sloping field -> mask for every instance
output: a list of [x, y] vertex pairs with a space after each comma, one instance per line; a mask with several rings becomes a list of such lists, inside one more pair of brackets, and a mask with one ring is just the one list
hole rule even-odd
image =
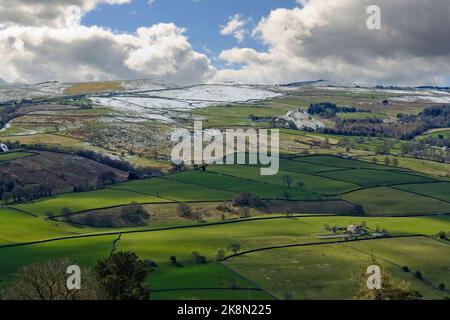
[[450, 282], [450, 263], [449, 246], [426, 238], [406, 238], [402, 239], [385, 239], [334, 245], [327, 245], [269, 250], [249, 254], [230, 259], [224, 263], [242, 275], [260, 284], [264, 289], [280, 298], [289, 294], [295, 299], [352, 299], [360, 286], [355, 280], [355, 275], [365, 269], [371, 262], [371, 254], [375, 255], [377, 262], [386, 268], [396, 281], [406, 280], [411, 283], [412, 288], [419, 291], [426, 298], [444, 298], [445, 292], [428, 285], [414, 277], [411, 273], [405, 273], [400, 270], [404, 266], [408, 266], [412, 272], [419, 270], [423, 271], [425, 277], [429, 274], [429, 280], [436, 285]]
[[401, 215], [422, 214], [445, 213], [450, 212], [450, 203], [435, 199], [410, 193], [392, 188], [379, 187], [381, 188], [371, 188], [353, 192], [342, 196], [342, 198], [356, 204], [361, 204], [364, 206], [366, 214], [371, 215]]
[[8, 175], [19, 181], [24, 185], [40, 185], [43, 181], [52, 189], [53, 193], [71, 192], [76, 188], [82, 187], [86, 189], [99, 186], [98, 177], [105, 173], [110, 172], [114, 172], [116, 182], [125, 181], [128, 177], [128, 173], [116, 169], [92, 160], [70, 154], [42, 151], [34, 151], [34, 153], [26, 153], [34, 156], [21, 157], [6, 163], [1, 163], [1, 155], [0, 158], [0, 172]]
[[35, 155], [34, 153], [26, 152], [7, 152], [9, 153], [0, 154], [0, 162], [5, 162], [15, 160], [20, 158], [27, 157]]
[[0, 244], [5, 244], [23, 242], [28, 242], [40, 240], [67, 236], [71, 236], [75, 234], [79, 234], [91, 232], [100, 232], [101, 229], [80, 228], [71, 226], [67, 224], [48, 221], [10, 209], [2, 208], [0, 211]]
[[264, 176], [260, 175], [260, 169], [252, 166], [226, 165], [217, 165], [208, 167], [208, 171], [226, 175], [235, 176], [271, 184], [286, 186], [282, 178], [288, 175], [293, 179], [292, 188], [296, 189], [300, 188], [296, 185], [299, 181], [305, 184], [302, 189], [323, 195], [331, 195], [345, 193], [359, 188], [358, 186], [347, 182], [343, 182], [314, 175], [305, 174], [294, 172], [280, 171], [276, 176]]
[[306, 156], [302, 157], [291, 158], [295, 161], [311, 163], [319, 165], [335, 167], [340, 168], [353, 168], [357, 169], [359, 168], [370, 169], [389, 170], [393, 168], [385, 166], [356, 160], [346, 159], [338, 157], [332, 156]]
[[[280, 168], [285, 171], [305, 173], [315, 173], [325, 171], [329, 171], [336, 170], [336, 168], [332, 166], [328, 166], [328, 163], [320, 164], [311, 163], [307, 162], [295, 161], [295, 159], [285, 159], [281, 158], [280, 161]], [[332, 165], [332, 161], [330, 164]]]
[[307, 191], [278, 186], [275, 189], [273, 185], [256, 182], [240, 178], [227, 176], [211, 173], [207, 173], [195, 171], [191, 171], [169, 176], [168, 179], [192, 184], [196, 184], [213, 189], [223, 190], [235, 193], [244, 192], [250, 192], [263, 198], [268, 199], [284, 199], [285, 197], [284, 192], [289, 193], [291, 199], [300, 200], [311, 200], [318, 199], [319, 197]]
[[234, 193], [222, 190], [218, 190], [204, 187], [199, 185], [191, 184], [165, 179], [154, 178], [154, 179], [134, 181], [116, 185], [110, 188], [113, 189], [120, 189], [143, 193], [161, 197], [167, 200], [178, 201], [221, 201], [233, 199]]
[[446, 201], [450, 201], [450, 182], [441, 182], [443, 183], [422, 184], [418, 184], [404, 185], [396, 186], [396, 188], [407, 191], [423, 195], [440, 199]]
[[132, 202], [144, 203], [167, 202], [166, 200], [149, 195], [141, 194], [129, 191], [108, 189], [103, 189], [89, 192], [64, 194], [30, 202], [23, 204], [14, 205], [14, 207], [37, 215], [44, 216], [48, 211], [56, 215], [60, 214], [62, 208], [67, 207], [73, 212], [77, 212], [121, 205], [129, 204]]
[[124, 89], [121, 81], [111, 81], [109, 82], [97, 82], [79, 83], [65, 89], [64, 93], [68, 95], [74, 95], [86, 93], [93, 93], [107, 91], [119, 91]]
[[384, 170], [355, 169], [354, 169], [349, 170], [344, 170], [320, 173], [321, 176], [327, 177], [338, 180], [357, 184], [361, 186], [371, 187], [378, 186], [385, 186], [410, 183], [424, 183], [433, 182], [434, 180], [428, 177], [394, 171]]
[[[208, 225], [170, 230], [130, 233], [122, 233], [121, 239], [117, 244], [118, 250], [133, 250], [142, 258], [154, 260], [160, 267], [149, 279], [155, 289], [197, 288], [218, 287], [227, 288], [233, 276], [214, 264], [216, 253], [221, 248], [227, 248], [231, 243], [240, 242], [243, 250], [253, 249], [275, 245], [283, 245], [297, 243], [317, 242], [315, 235], [323, 233], [323, 224], [347, 226], [347, 224], [360, 222], [362, 218], [348, 217], [300, 217], [288, 219], [284, 218], [244, 221], [228, 224]], [[17, 268], [38, 261], [67, 257], [76, 263], [92, 267], [97, 260], [107, 256], [112, 248], [112, 242], [117, 238], [116, 234], [82, 238], [77, 238], [9, 248], [0, 248], [0, 286], [3, 287], [8, 284]], [[432, 235], [450, 226], [450, 219], [446, 217], [423, 217], [417, 218], [364, 218], [370, 228], [377, 226], [388, 229], [393, 236], [421, 232]], [[254, 262], [251, 255], [239, 258], [248, 268], [255, 270], [261, 262], [278, 268], [283, 261], [274, 256], [275, 260], [264, 259], [260, 262]], [[208, 258], [209, 264], [205, 266], [192, 265], [192, 251], [197, 251]], [[301, 273], [300, 277], [312, 279], [319, 268], [317, 264], [310, 270], [295, 269]], [[174, 254], [185, 267], [180, 269], [167, 266], [167, 261]], [[175, 298], [179, 296], [175, 291], [154, 296]], [[321, 251], [314, 250], [311, 254], [317, 254], [319, 259], [323, 259]], [[248, 285], [241, 280], [235, 279], [242, 288]], [[304, 261], [307, 257], [303, 258], [293, 255], [292, 259]], [[365, 260], [356, 256], [355, 261], [362, 264]], [[337, 256], [340, 250], [331, 249]], [[322, 291], [318, 291], [317, 296], [322, 295]], [[184, 290], [181, 295], [187, 295]], [[315, 290], [314, 285], [310, 290]]]

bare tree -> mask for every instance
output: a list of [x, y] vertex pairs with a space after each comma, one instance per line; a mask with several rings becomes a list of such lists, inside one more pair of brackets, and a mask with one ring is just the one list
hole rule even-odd
[[5, 290], [2, 297], [5, 300], [94, 300], [98, 299], [97, 290], [95, 286], [96, 282], [89, 269], [82, 269], [82, 283], [81, 290], [68, 290], [66, 283], [67, 279], [66, 268], [74, 264], [66, 259], [42, 262], [35, 263], [29, 266], [22, 267], [18, 272], [15, 280], [10, 287]]

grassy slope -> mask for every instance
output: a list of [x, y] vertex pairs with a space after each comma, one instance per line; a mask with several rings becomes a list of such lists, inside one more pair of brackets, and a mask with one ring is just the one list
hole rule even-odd
[[253, 180], [276, 185], [284, 185], [282, 178], [288, 175], [293, 179], [293, 186], [296, 188], [294, 184], [300, 181], [305, 184], [304, 190], [326, 195], [330, 195], [342, 193], [357, 189], [359, 187], [353, 184], [315, 176], [311, 175], [294, 172], [281, 171], [275, 176], [261, 176], [258, 167], [244, 166], [218, 165], [208, 168], [208, 171], [227, 175], [232, 175], [237, 177], [241, 177]]
[[37, 215], [44, 216], [48, 212], [55, 214], [60, 214], [62, 207], [68, 207], [72, 212], [76, 212], [113, 206], [129, 204], [132, 202], [148, 203], [157, 202], [166, 202], [166, 200], [153, 196], [136, 193], [128, 191], [107, 189], [103, 189], [90, 192], [63, 194], [23, 204], [15, 205], [14, 207]]
[[[288, 219], [268, 219], [256, 221], [246, 221], [230, 224], [217, 225], [183, 229], [127, 234], [122, 234], [122, 239], [118, 244], [118, 250], [134, 250], [140, 257], [162, 263], [166, 262], [171, 255], [175, 255], [184, 263], [192, 260], [191, 253], [196, 250], [212, 261], [220, 248], [225, 248], [232, 243], [237, 241], [242, 244], [243, 250], [284, 244], [314, 242], [319, 241], [314, 235], [323, 234], [323, 224], [344, 226], [353, 223], [360, 223], [363, 218], [347, 217], [303, 217]], [[77, 262], [91, 266], [99, 258], [105, 256], [112, 247], [112, 241], [116, 238], [115, 234], [95, 237], [62, 240], [53, 242], [10, 248], [0, 248], [0, 274], [3, 280], [11, 279], [13, 272], [19, 267], [37, 261], [53, 258], [68, 257]], [[399, 218], [364, 218], [370, 228], [378, 226], [389, 230], [392, 235], [400, 235], [421, 233], [429, 235], [436, 235], [439, 231], [450, 229], [450, 217]]]
[[407, 191], [417, 193], [423, 195], [437, 198], [446, 201], [450, 201], [450, 182], [441, 182], [443, 183], [423, 184], [413, 184], [409, 185], [399, 186], [397, 188]]
[[449, 246], [427, 238], [409, 238], [407, 239], [387, 239], [341, 245], [333, 245], [297, 248], [281, 249], [259, 252], [231, 259], [225, 263], [241, 274], [261, 284], [263, 288], [281, 298], [287, 293], [292, 294], [295, 299], [348, 299], [353, 297], [358, 289], [359, 285], [354, 279], [356, 274], [364, 270], [371, 263], [370, 258], [371, 254], [375, 254], [378, 263], [386, 267], [396, 281], [407, 280], [417, 290], [427, 298], [443, 298], [446, 294], [439, 290], [431, 288], [408, 273], [401, 272], [401, 266], [408, 266], [412, 270], [422, 270], [425, 276], [430, 275], [427, 279], [436, 284], [450, 282], [450, 272], [448, 268], [450, 264]]
[[386, 170], [381, 170], [353, 169], [351, 170], [344, 170], [329, 172], [321, 173], [320, 175], [338, 180], [351, 182], [359, 185], [368, 187], [411, 183], [415, 183], [432, 182], [433, 180], [427, 177], [392, 171]]
[[0, 244], [5, 244], [21, 242], [27, 242], [45, 239], [68, 236], [90, 232], [99, 232], [99, 229], [84, 228], [73, 227], [63, 223], [48, 222], [42, 219], [33, 217], [29, 215], [16, 211], [4, 208], [0, 209]]
[[391, 188], [379, 187], [381, 188], [372, 188], [354, 192], [342, 196], [342, 198], [353, 203], [359, 204], [363, 204], [367, 215], [386, 215], [393, 214], [397, 215], [420, 214], [443, 213], [450, 212], [450, 204], [446, 202], [423, 196], [418, 195]]

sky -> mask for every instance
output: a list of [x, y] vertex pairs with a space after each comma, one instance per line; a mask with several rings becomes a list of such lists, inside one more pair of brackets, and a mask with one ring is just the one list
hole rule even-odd
[[[146, 26], [163, 22], [167, 23], [174, 22], [179, 26], [187, 29], [186, 33], [194, 49], [208, 55], [212, 58], [217, 57], [220, 52], [236, 45], [254, 48], [260, 50], [265, 48], [264, 44], [250, 36], [246, 35], [244, 39], [239, 41], [234, 36], [221, 36], [221, 26], [226, 26], [232, 16], [240, 15], [242, 21], [247, 21], [246, 25], [247, 31], [255, 28], [258, 22], [276, 8], [294, 8], [299, 4], [294, 0], [158, 0], [154, 0], [149, 6], [149, 0], [136, 0], [128, 4], [120, 6], [114, 6], [103, 4], [83, 17], [82, 23], [89, 26], [98, 25], [121, 31], [132, 32], [141, 26]], [[215, 64], [222, 66], [220, 59], [216, 59]]]
[[450, 85], [450, 4], [447, 0], [162, 0], [0, 0], [0, 82], [19, 83], [34, 83], [48, 81], [76, 82], [151, 78], [181, 83], [221, 83], [231, 81], [244, 83], [269, 84], [326, 79], [337, 83], [399, 85]]

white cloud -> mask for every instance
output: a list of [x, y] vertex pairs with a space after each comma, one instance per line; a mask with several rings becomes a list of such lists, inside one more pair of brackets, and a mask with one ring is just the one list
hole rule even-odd
[[7, 26], [17, 25], [26, 26], [46, 26], [61, 27], [69, 25], [77, 24], [85, 13], [94, 9], [99, 3], [118, 4], [123, 4], [131, 2], [133, 0], [1, 0], [0, 5], [0, 25]]
[[[36, 19], [46, 21], [41, 25], [22, 25], [20, 21], [10, 19], [7, 26], [0, 28], [0, 58], [2, 62], [0, 77], [9, 82], [37, 82], [51, 80], [67, 81], [68, 82], [102, 80], [148, 78], [157, 78], [188, 83], [207, 81], [215, 71], [206, 55], [194, 51], [184, 34], [185, 30], [173, 24], [158, 24], [145, 28], [139, 28], [134, 34], [126, 33], [119, 33], [97, 26], [87, 27], [79, 24], [79, 19], [70, 20], [73, 15], [54, 7], [54, 12], [45, 17], [41, 16]], [[93, 9], [99, 2], [116, 3], [125, 3], [129, 0], [64, 0], [57, 3], [77, 4], [81, 15], [87, 10]], [[44, 6], [49, 0], [34, 0], [28, 7], [25, 0], [18, 0], [22, 2], [17, 8], [16, 17], [19, 13]], [[0, 7], [0, 17], [4, 12], [3, 1]]]
[[382, 12], [382, 30], [368, 30], [366, 26], [367, 15], [365, 2], [358, 0], [302, 0], [303, 7], [273, 10], [269, 15], [261, 20], [252, 34], [268, 46], [267, 51], [256, 51], [250, 48], [236, 48], [223, 51], [219, 57], [230, 64], [245, 64], [238, 69], [225, 69], [218, 72], [215, 80], [236, 80], [246, 82], [268, 83], [307, 80], [323, 78], [332, 80], [348, 82], [416, 84], [421, 83], [444, 83], [450, 74], [450, 42], [446, 40], [450, 29], [450, 7], [447, 0], [434, 0], [432, 4], [425, 0], [372, 0], [371, 4], [380, 5]]
[[238, 42], [242, 42], [244, 41], [247, 34], [247, 30], [245, 28], [249, 21], [249, 20], [244, 18], [241, 14], [236, 14], [236, 15], [229, 17], [229, 20], [227, 24], [221, 26], [221, 34], [224, 35], [232, 35]]

